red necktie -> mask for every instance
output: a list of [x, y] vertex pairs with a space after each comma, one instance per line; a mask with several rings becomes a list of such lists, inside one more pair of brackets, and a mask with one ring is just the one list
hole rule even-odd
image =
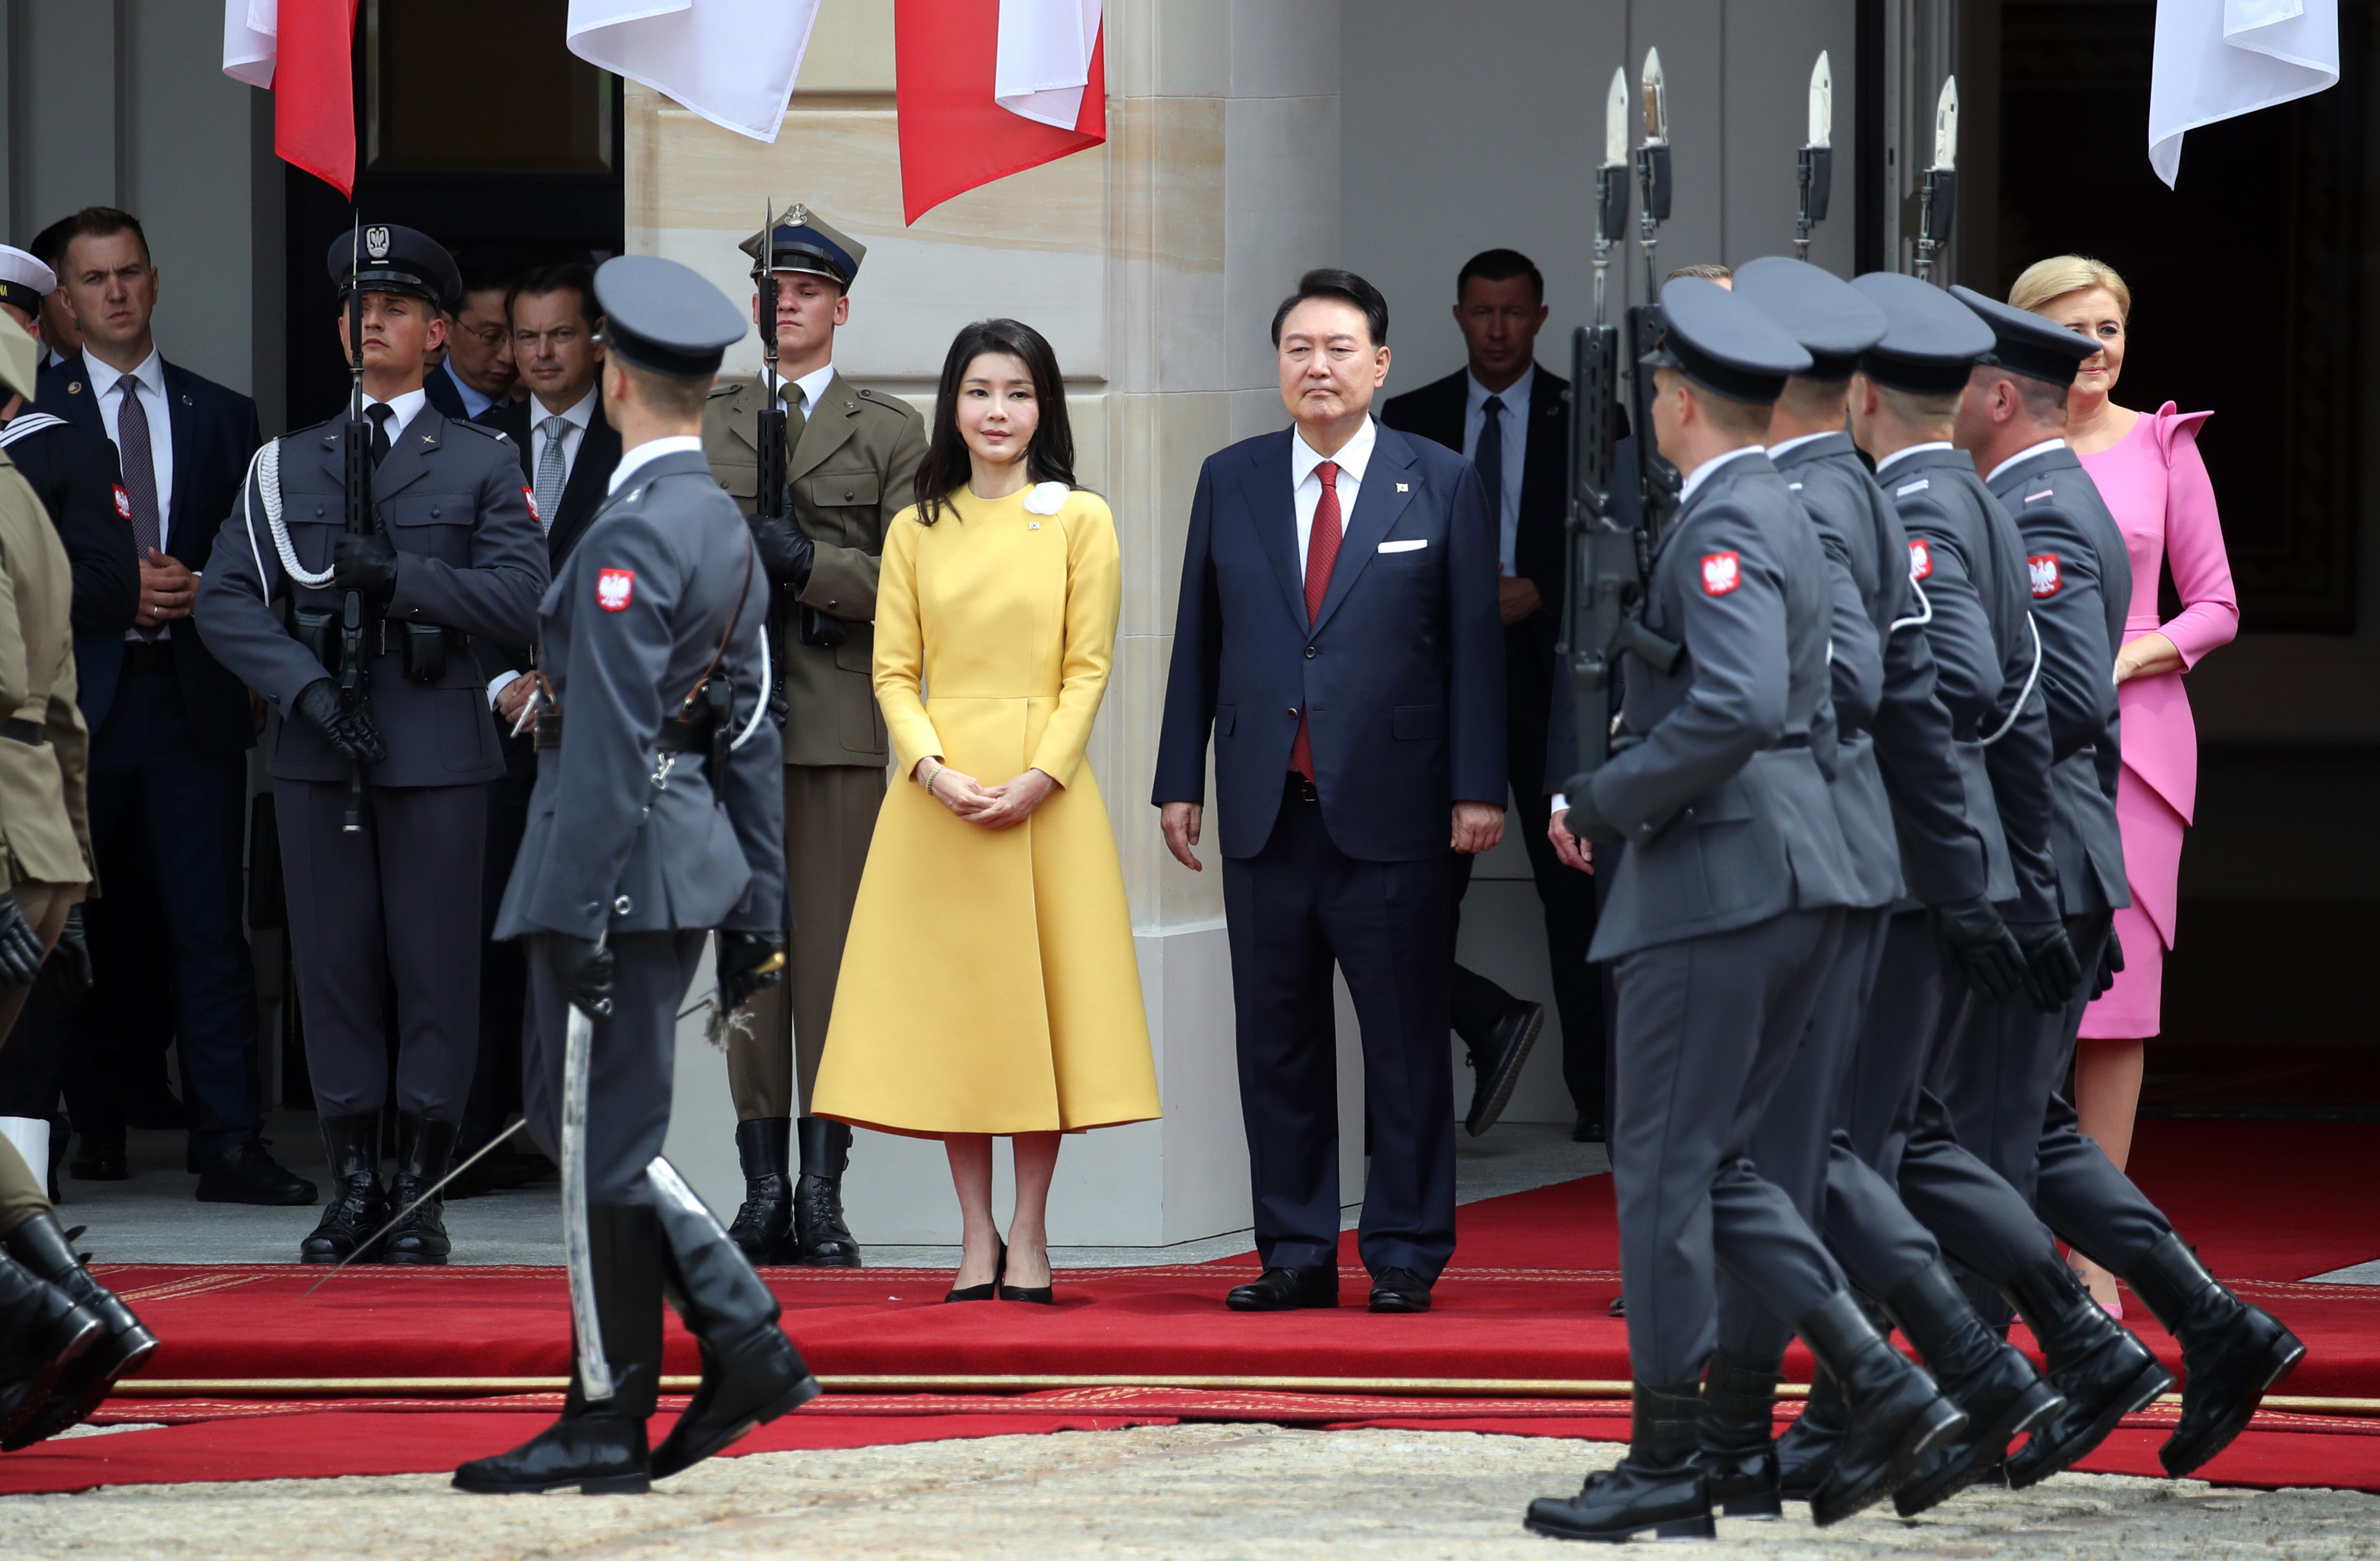
[[[1304, 584], [1305, 600], [1311, 627], [1325, 599], [1342, 538], [1341, 507], [1336, 487], [1339, 467], [1332, 462], [1322, 462], [1315, 469], [1322, 486], [1311, 527]], [[1315, 778], [1306, 718], [1301, 713], [1291, 758], [1292, 768], [1311, 783]]]

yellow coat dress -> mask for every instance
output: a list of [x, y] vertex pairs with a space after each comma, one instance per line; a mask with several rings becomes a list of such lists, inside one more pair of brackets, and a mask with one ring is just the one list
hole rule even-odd
[[[874, 682], [893, 752], [895, 781], [882, 805], [855, 907], [812, 1107], [818, 1116], [915, 1135], [1070, 1131], [1156, 1119], [1160, 1106], [1123, 883], [1109, 820], [1085, 751], [1111, 667], [1122, 586], [1113, 516], [1098, 495], [1045, 484], [994, 502], [959, 489], [930, 527], [910, 508], [893, 519], [884, 543], [875, 625]], [[935, 756], [990, 787], [1038, 768], [1059, 783], [1024, 824], [995, 833], [956, 817], [909, 779], [920, 758]]]

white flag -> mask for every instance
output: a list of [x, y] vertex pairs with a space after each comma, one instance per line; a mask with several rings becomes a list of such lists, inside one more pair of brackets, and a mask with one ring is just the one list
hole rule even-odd
[[1101, 19], [1102, 0], [999, 0], [998, 42], [995, 67], [995, 100], [1002, 107], [1028, 119], [1071, 132], [1077, 121]]
[[2313, 94], [2336, 84], [2341, 73], [2337, 0], [2157, 0], [2149, 119], [2149, 156], [2154, 171], [2171, 188], [2175, 182], [2185, 131]]
[[651, 87], [716, 125], [765, 142], [773, 142], [779, 133], [820, 0], [570, 0], [565, 31], [570, 51], [591, 64]]
[[224, 72], [234, 79], [261, 89], [271, 89], [277, 61], [277, 0], [225, 0]]

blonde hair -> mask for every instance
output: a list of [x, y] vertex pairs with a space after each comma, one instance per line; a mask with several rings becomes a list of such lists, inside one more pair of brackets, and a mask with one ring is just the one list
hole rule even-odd
[[2033, 312], [2058, 297], [2088, 288], [2103, 288], [2114, 297], [2120, 314], [2128, 319], [2132, 296], [2121, 276], [2111, 267], [2088, 256], [2070, 254], [2042, 259], [2026, 268], [2013, 284], [2008, 300], [2011, 307]]

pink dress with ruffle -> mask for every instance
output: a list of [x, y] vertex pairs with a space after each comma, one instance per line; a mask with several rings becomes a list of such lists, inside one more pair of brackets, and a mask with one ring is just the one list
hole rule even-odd
[[[2195, 442], [2198, 430], [2212, 413], [2180, 414], [2169, 401], [2155, 413], [2142, 415], [2123, 440], [2106, 451], [2080, 457], [2125, 537], [2134, 581], [2124, 638], [2158, 631], [2174, 643], [2186, 669], [2236, 635], [2240, 615], [2212, 486]], [[2085, 1038], [2145, 1038], [2159, 1034], [2164, 956], [2174, 946], [2179, 863], [2185, 830], [2194, 813], [2197, 754], [2195, 730], [2180, 672], [2133, 678], [2119, 686], [2122, 766], [2117, 805], [2132, 905], [2114, 917], [2127, 963], [2111, 988], [2087, 1008], [2079, 1032]], [[2175, 619], [2160, 622], [2158, 611], [2160, 564], [2169, 564], [2182, 607]]]

